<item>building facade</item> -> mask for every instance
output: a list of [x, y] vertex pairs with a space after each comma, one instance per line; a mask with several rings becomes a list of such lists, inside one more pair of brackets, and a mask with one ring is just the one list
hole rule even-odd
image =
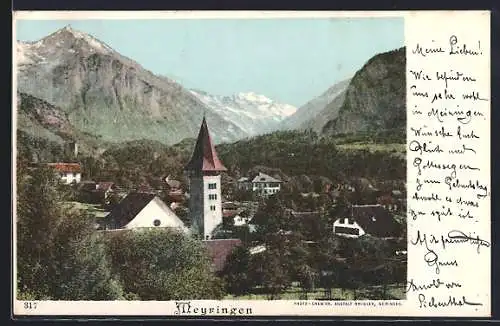
[[73, 184], [81, 182], [81, 174], [82, 170], [80, 164], [76, 163], [49, 163], [48, 166], [54, 168], [56, 172], [60, 178], [61, 182], [67, 184]]
[[262, 196], [267, 196], [275, 194], [281, 190], [281, 185], [282, 181], [272, 177], [266, 174], [258, 172], [260, 173], [252, 179], [252, 191]]
[[220, 173], [227, 170], [218, 157], [211, 139], [205, 117], [203, 119], [195, 147], [190, 160], [185, 167], [185, 170], [189, 180], [189, 210], [192, 223], [192, 233], [205, 240], [212, 239], [212, 234], [216, 227], [223, 222], [222, 215], [221, 177]]
[[159, 197], [154, 194], [137, 192], [129, 194], [107, 215], [101, 228], [104, 230], [130, 229], [147, 228], [168, 228], [175, 229], [181, 232], [187, 233], [188, 231], [183, 222], [177, 216]]
[[357, 238], [366, 234], [376, 237], [382, 238], [399, 237], [403, 230], [403, 226], [395, 220], [392, 214], [385, 208], [381, 205], [377, 204], [375, 205], [352, 205], [350, 209], [350, 216], [346, 217], [341, 217], [334, 221], [333, 228], [334, 233], [340, 236]]

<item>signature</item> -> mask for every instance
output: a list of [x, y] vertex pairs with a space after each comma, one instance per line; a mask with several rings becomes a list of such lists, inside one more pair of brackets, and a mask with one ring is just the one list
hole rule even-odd
[[420, 308], [436, 308], [452, 306], [462, 306], [467, 305], [478, 306], [482, 306], [482, 303], [479, 303], [468, 301], [465, 296], [457, 299], [456, 297], [450, 295], [446, 301], [446, 299], [441, 301], [437, 299], [433, 296], [428, 301], [424, 294], [419, 294], [418, 297]]
[[462, 287], [462, 286], [459, 282], [455, 281], [449, 282], [445, 282], [438, 278], [436, 278], [429, 282], [421, 284], [416, 283], [413, 279], [411, 279], [407, 282], [407, 286], [405, 290], [406, 293], [412, 291], [412, 292], [419, 291], [423, 291], [431, 289], [437, 289], [441, 287], [445, 287], [448, 289], [456, 288], [458, 287]]

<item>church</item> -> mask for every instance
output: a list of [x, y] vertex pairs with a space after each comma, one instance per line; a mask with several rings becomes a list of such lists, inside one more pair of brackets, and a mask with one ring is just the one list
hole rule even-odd
[[197, 140], [191, 158], [185, 167], [185, 171], [189, 181], [189, 210], [192, 223], [192, 234], [203, 240], [210, 240], [212, 237], [212, 233], [217, 226], [222, 223], [222, 206], [221, 183], [221, 172], [228, 171], [218, 157], [210, 135], [205, 117], [203, 117]]

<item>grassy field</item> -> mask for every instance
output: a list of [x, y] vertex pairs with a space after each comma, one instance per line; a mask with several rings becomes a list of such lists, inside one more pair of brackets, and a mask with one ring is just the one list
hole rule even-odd
[[[333, 288], [332, 293], [331, 300], [383, 300], [383, 290], [382, 286], [374, 286], [367, 288], [356, 290], [356, 298], [354, 291], [350, 289], [343, 290], [339, 288]], [[313, 291], [307, 293], [307, 297], [300, 287], [291, 287], [281, 294], [279, 300], [326, 300], [325, 293], [323, 288], [318, 288]], [[388, 286], [385, 300], [404, 300], [406, 296], [404, 290], [404, 285], [400, 284], [394, 284]], [[257, 293], [260, 289], [255, 289], [255, 293], [239, 296], [227, 295], [223, 300], [269, 300], [268, 295], [264, 293]]]

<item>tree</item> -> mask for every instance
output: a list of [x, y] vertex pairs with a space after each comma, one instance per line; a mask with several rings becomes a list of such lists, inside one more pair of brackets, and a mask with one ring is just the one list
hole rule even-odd
[[123, 298], [122, 288], [117, 278], [111, 272], [111, 266], [106, 250], [103, 234], [95, 232], [93, 218], [80, 214], [71, 214], [64, 217], [57, 229], [53, 244], [53, 262], [49, 267], [50, 287], [49, 291], [54, 299], [67, 300], [114, 300]]
[[200, 242], [190, 238], [181, 233], [166, 229], [151, 229], [138, 232], [131, 231], [115, 232], [109, 234], [109, 241], [108, 250], [112, 259], [113, 271], [120, 275], [124, 290], [127, 295], [134, 295], [143, 300], [159, 300], [163, 301], [185, 299], [221, 299], [224, 295], [222, 284], [211, 270], [211, 262], [205, 249]]
[[258, 232], [263, 235], [271, 233], [276, 233], [283, 227], [285, 219], [285, 214], [283, 205], [281, 201], [278, 196], [272, 196], [267, 199], [263, 205], [260, 205], [252, 221], [254, 223], [259, 226], [260, 231]]
[[286, 263], [278, 250], [269, 250], [269, 249], [261, 253], [252, 256], [250, 268], [252, 273], [252, 276], [257, 284], [261, 284], [266, 292], [268, 300], [278, 299], [280, 295], [290, 284], [290, 280], [288, 276]]
[[17, 209], [16, 213], [17, 223], [17, 239], [16, 248], [18, 289], [21, 295], [28, 293], [34, 297], [41, 299], [50, 297], [47, 283], [41, 282], [48, 273], [48, 267], [51, 260], [50, 253], [47, 249], [51, 247], [55, 235], [54, 230], [59, 222], [61, 211], [59, 207], [53, 204], [61, 199], [56, 190], [57, 184], [52, 169], [40, 169], [32, 176], [24, 169], [17, 169]]
[[17, 225], [17, 250], [18, 294], [21, 298], [26, 297], [38, 300], [48, 299], [57, 300], [116, 300], [122, 297], [121, 287], [111, 273], [109, 263], [102, 239], [94, 230], [93, 220], [80, 215], [62, 205], [63, 196], [57, 189], [58, 182], [51, 169], [38, 169], [31, 176], [21, 168], [18, 172]]
[[248, 293], [254, 285], [254, 281], [251, 276], [250, 269], [250, 254], [248, 249], [242, 246], [237, 246], [227, 259], [227, 262], [222, 272], [223, 277], [228, 292], [237, 296]]

